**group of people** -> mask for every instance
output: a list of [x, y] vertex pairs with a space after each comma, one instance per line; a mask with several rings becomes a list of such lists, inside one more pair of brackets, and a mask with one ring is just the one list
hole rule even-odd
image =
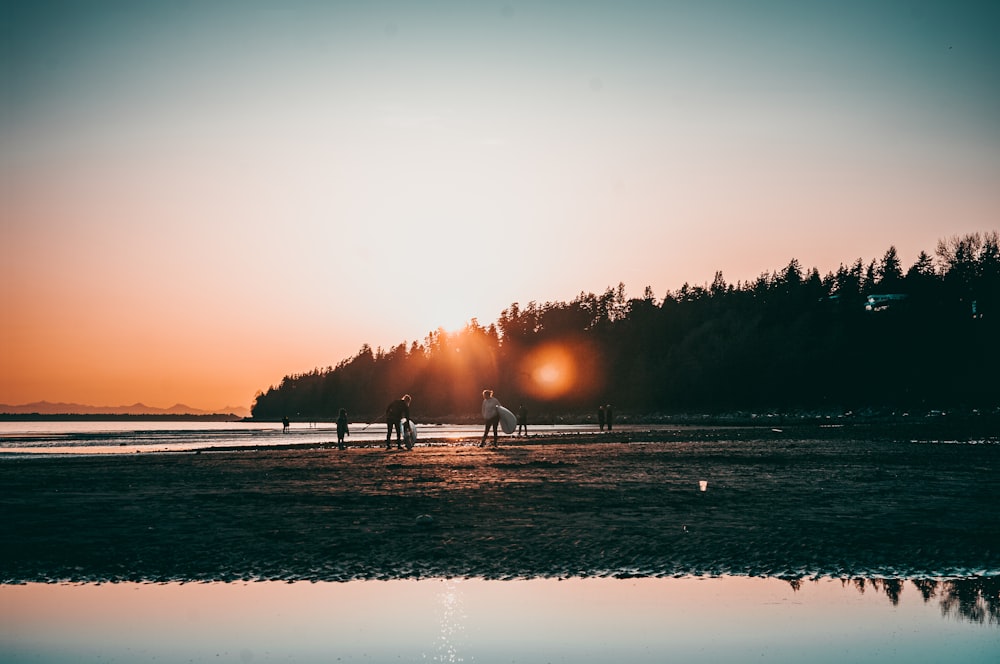
[[[391, 401], [385, 411], [385, 419], [387, 430], [385, 444], [386, 449], [392, 449], [392, 435], [395, 430], [396, 436], [396, 448], [404, 449], [404, 432], [407, 448], [412, 447], [413, 433], [410, 418], [410, 406], [412, 398], [409, 394], [404, 394], [401, 398]], [[485, 448], [491, 428], [493, 437], [492, 446], [497, 447], [499, 442], [498, 435], [498, 428], [500, 424], [502, 405], [491, 389], [484, 389], [482, 393], [483, 398], [481, 412], [485, 425], [480, 445]], [[336, 422], [338, 442], [338, 449], [346, 449], [345, 436], [349, 436], [349, 427], [346, 409], [340, 408]], [[598, 406], [598, 420], [601, 431], [612, 430], [614, 418], [611, 404]], [[528, 435], [526, 407], [522, 404], [519, 408], [516, 417], [516, 435]], [[283, 420], [283, 432], [289, 429], [289, 421], [286, 416]]]
[[[402, 398], [395, 400], [388, 405], [385, 412], [385, 419], [387, 427], [386, 440], [386, 449], [392, 449], [392, 435], [395, 430], [397, 448], [402, 449], [404, 428], [410, 427], [410, 410], [411, 396], [406, 394]], [[500, 421], [500, 412], [501, 404], [491, 389], [485, 389], [482, 394], [483, 400], [481, 410], [485, 425], [480, 445], [485, 447], [490, 428], [493, 432], [493, 447], [498, 446], [498, 428]], [[527, 409], [522, 405], [519, 409], [517, 417], [517, 435], [527, 435]], [[338, 435], [340, 430], [338, 419]]]
[[[479, 446], [486, 446], [487, 438], [491, 428], [493, 432], [493, 447], [498, 446], [498, 436], [497, 429], [500, 423], [502, 406], [491, 389], [484, 389], [483, 393], [482, 414], [485, 424], [484, 432]], [[527, 422], [527, 408], [521, 404], [516, 415], [516, 436], [528, 435]]]
[[[403, 434], [406, 430], [408, 440], [412, 440], [410, 413], [409, 407], [411, 402], [411, 397], [408, 393], [393, 401], [387, 407], [385, 413], [385, 419], [387, 427], [386, 442], [386, 449], [392, 449], [391, 440], [393, 431], [396, 431], [396, 444], [399, 449], [404, 448]], [[345, 437], [350, 435], [348, 417], [346, 409], [340, 408], [336, 422], [338, 440], [337, 447], [342, 450], [346, 449]], [[283, 432], [287, 432], [289, 428], [289, 420], [287, 416], [282, 418]], [[407, 447], [413, 447], [411, 442]]]
[[611, 404], [607, 404], [599, 406], [598, 411], [598, 421], [600, 429], [603, 433], [606, 425], [609, 432], [613, 429], [614, 416], [613, 409]]

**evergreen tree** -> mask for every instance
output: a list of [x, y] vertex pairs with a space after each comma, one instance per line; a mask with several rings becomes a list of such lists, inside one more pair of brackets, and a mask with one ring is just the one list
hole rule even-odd
[[[478, 421], [479, 392], [489, 386], [512, 402], [530, 400], [535, 413], [591, 413], [595, 403], [611, 402], [636, 413], [755, 408], [857, 408], [865, 406], [918, 407], [927, 403], [996, 407], [1000, 402], [1000, 354], [996, 353], [1000, 283], [1000, 243], [996, 232], [943, 239], [936, 249], [937, 263], [924, 251], [904, 275], [894, 246], [878, 261], [856, 261], [822, 277], [816, 267], [805, 271], [795, 258], [780, 270], [737, 285], [727, 284], [720, 270], [707, 288], [686, 283], [658, 301], [648, 285], [640, 298], [628, 298], [623, 283], [598, 295], [581, 292], [572, 302], [513, 303], [486, 327], [474, 319], [458, 332], [432, 331], [422, 342], [400, 343], [386, 350], [363, 345], [356, 355], [331, 367], [284, 377], [279, 384], [257, 394], [252, 412], [255, 418], [331, 417], [343, 406], [358, 420], [379, 418], [389, 400], [409, 392], [422, 418]], [[865, 310], [862, 293], [908, 293], [906, 306], [893, 304], [876, 312]], [[543, 393], [531, 394], [529, 387], [537, 372], [562, 373], [563, 382]], [[564, 365], [531, 366], [536, 358], [556, 354]], [[929, 358], [944, 356], [955, 359], [930, 363]]]

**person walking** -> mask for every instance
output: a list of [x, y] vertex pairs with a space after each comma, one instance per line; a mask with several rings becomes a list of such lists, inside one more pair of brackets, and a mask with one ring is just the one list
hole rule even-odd
[[600, 405], [598, 409], [598, 421], [601, 433], [603, 432], [605, 427], [606, 419], [605, 405]]
[[527, 426], [527, 409], [523, 404], [519, 406], [517, 417], [517, 434], [526, 436], [528, 435]]
[[614, 418], [613, 409], [611, 404], [607, 404], [605, 407], [605, 414], [607, 425], [607, 429], [610, 433], [612, 430]]
[[346, 449], [345, 436], [349, 434], [348, 421], [346, 409], [340, 408], [337, 420], [338, 449], [342, 450]]
[[493, 396], [493, 391], [485, 388], [482, 393], [483, 399], [481, 411], [485, 422], [485, 427], [480, 446], [485, 447], [489, 431], [492, 426], [493, 433], [493, 447], [498, 446], [498, 435], [497, 430], [500, 419], [499, 406], [501, 405], [498, 399]]
[[396, 443], [398, 449], [403, 449], [402, 438], [402, 431], [401, 422], [404, 418], [409, 424], [410, 418], [410, 409], [411, 397], [408, 393], [399, 399], [393, 401], [386, 407], [385, 417], [387, 425], [386, 445], [386, 449], [391, 449], [391, 436], [394, 428], [396, 433]]

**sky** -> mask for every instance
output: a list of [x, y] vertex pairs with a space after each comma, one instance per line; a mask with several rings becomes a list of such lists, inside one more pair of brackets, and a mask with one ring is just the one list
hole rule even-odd
[[1000, 5], [989, 2], [723, 2], [496, 2], [0, 1], [0, 403], [56, 402], [244, 407], [283, 376], [335, 365], [368, 344], [377, 349], [423, 340], [432, 330], [493, 323], [510, 303], [562, 301], [624, 283], [628, 295], [640, 296], [647, 285], [658, 298], [687, 284], [710, 284], [717, 269], [733, 284], [797, 261], [824, 274], [844, 263], [878, 258], [895, 245], [905, 269], [941, 239], [1000, 227]]

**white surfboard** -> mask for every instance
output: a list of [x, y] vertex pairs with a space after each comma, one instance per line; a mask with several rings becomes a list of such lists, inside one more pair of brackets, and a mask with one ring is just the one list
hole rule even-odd
[[512, 434], [515, 430], [517, 426], [517, 419], [514, 413], [508, 409], [502, 406], [498, 406], [498, 410], [500, 417], [500, 426], [505, 434]]
[[410, 420], [403, 425], [404, 430], [403, 433], [404, 444], [407, 449], [412, 449], [417, 439], [417, 432], [415, 423]]

